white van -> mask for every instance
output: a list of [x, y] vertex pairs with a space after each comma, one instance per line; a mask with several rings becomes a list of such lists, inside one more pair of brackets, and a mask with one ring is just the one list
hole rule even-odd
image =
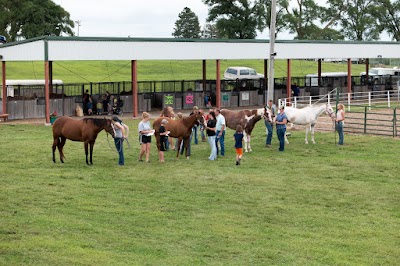
[[256, 70], [252, 68], [244, 67], [229, 67], [225, 70], [224, 75], [224, 79], [227, 80], [235, 80], [240, 79], [238, 80], [247, 79], [257, 79], [264, 78], [264, 75], [256, 72]]

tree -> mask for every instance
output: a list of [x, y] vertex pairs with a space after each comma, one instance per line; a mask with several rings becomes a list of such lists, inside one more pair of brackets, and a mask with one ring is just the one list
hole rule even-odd
[[393, 1], [389, 0], [376, 0], [375, 3], [376, 9], [374, 9], [373, 15], [378, 18], [379, 23], [386, 32], [396, 41], [400, 41], [400, 2], [397, 0]]
[[204, 0], [202, 1], [210, 7], [207, 21], [214, 23], [221, 38], [240, 39], [254, 39], [257, 35], [256, 31], [257, 29], [261, 31], [265, 28], [265, 6], [258, 1], [244, 0]]
[[283, 9], [281, 23], [283, 23], [283, 28], [289, 30], [290, 33], [295, 34], [295, 39], [303, 40], [308, 39], [321, 39], [320, 35], [315, 33], [321, 32], [321, 28], [317, 25], [321, 25], [321, 12], [323, 8], [317, 5], [314, 0], [306, 0], [296, 1], [294, 4], [287, 0], [281, 0], [278, 2], [282, 9]]
[[342, 34], [348, 39], [352, 40], [363, 41], [379, 40], [379, 36], [382, 30], [382, 26], [380, 26], [375, 15], [376, 7], [373, 0], [329, 0], [326, 2], [330, 5], [325, 14], [329, 17], [337, 17], [337, 22], [341, 29]]
[[210, 23], [206, 23], [202, 31], [201, 36], [204, 39], [212, 39], [219, 38], [219, 34], [217, 29], [215, 25], [215, 24]]
[[6, 36], [11, 41], [15, 41], [18, 35], [24, 38], [31, 38], [46, 35], [53, 35], [58, 36], [65, 34], [73, 36], [74, 35], [72, 29], [74, 27], [74, 23], [70, 18], [70, 14], [60, 6], [49, 0], [0, 0], [0, 30], [1, 34]]
[[175, 26], [174, 31], [172, 35], [176, 38], [200, 38], [200, 33], [201, 33], [200, 29], [199, 20], [196, 14], [189, 9], [191, 8], [185, 7], [182, 12], [178, 15], [179, 19], [175, 22]]

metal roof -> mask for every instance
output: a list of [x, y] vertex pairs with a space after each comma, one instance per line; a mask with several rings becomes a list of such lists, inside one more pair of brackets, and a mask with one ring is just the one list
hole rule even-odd
[[[223, 60], [230, 59], [269, 59], [269, 40], [260, 40], [256, 39], [248, 40], [226, 39], [187, 39], [165, 38], [121, 38], [99, 37], [61, 37], [45, 36], [17, 42], [0, 45], [0, 56], [2, 61], [34, 61], [47, 60], [51, 61], [88, 60], [214, 60], [219, 59]], [[400, 42], [366, 42], [344, 41], [302, 41], [296, 40], [284, 41], [276, 40], [275, 45], [276, 59], [319, 59], [328, 58], [332, 59], [353, 58], [400, 58]]]

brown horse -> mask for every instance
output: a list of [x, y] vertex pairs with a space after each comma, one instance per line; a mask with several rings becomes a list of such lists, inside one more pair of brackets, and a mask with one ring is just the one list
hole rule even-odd
[[[186, 152], [186, 157], [189, 158], [188, 153], [188, 149], [192, 127], [198, 122], [204, 124], [203, 112], [198, 112], [186, 117], [179, 120], [173, 120], [167, 117], [161, 117], [157, 119], [153, 122], [153, 128], [155, 131], [155, 135], [157, 142], [157, 146], [160, 150], [160, 134], [159, 130], [162, 120], [165, 119], [169, 122], [165, 126], [166, 131], [170, 131], [169, 137], [178, 138], [178, 143], [177, 147], [181, 146], [181, 142], [184, 141]], [[177, 150], [177, 159], [179, 156], [179, 148]]]
[[53, 161], [55, 164], [55, 151], [57, 146], [60, 154], [60, 161], [64, 163], [63, 159], [65, 159], [63, 152], [63, 148], [67, 139], [74, 141], [84, 142], [85, 153], [86, 157], [86, 163], [89, 164], [88, 157], [88, 147], [90, 144], [90, 164], [94, 164], [92, 162], [93, 145], [94, 146], [98, 133], [104, 129], [108, 133], [115, 137], [114, 126], [111, 120], [106, 118], [102, 119], [91, 118], [87, 118], [80, 120], [76, 120], [69, 117], [64, 116], [57, 118], [53, 125], [53, 142], [52, 149]]
[[252, 151], [250, 143], [252, 130], [253, 130], [256, 123], [263, 118], [267, 119], [272, 123], [272, 116], [270, 110], [265, 108], [258, 108], [260, 109], [250, 110], [232, 111], [225, 109], [221, 109], [221, 113], [225, 118], [226, 126], [231, 129], [236, 130], [237, 125], [241, 125], [243, 129], [244, 137], [244, 141], [245, 143], [244, 148], [245, 152]]

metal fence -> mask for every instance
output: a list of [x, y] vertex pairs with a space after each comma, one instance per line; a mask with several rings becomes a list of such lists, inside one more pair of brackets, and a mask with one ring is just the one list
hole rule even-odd
[[363, 106], [359, 106], [351, 111], [346, 113], [346, 117], [344, 131], [348, 133], [367, 134], [390, 136], [396, 137], [399, 136], [398, 119], [398, 108], [379, 107]]
[[[195, 105], [205, 108], [207, 104], [203, 101], [206, 95], [210, 97], [212, 105], [216, 105], [216, 80], [205, 80], [205, 88], [202, 80], [175, 80], [171, 81], [138, 81], [138, 97], [139, 111], [149, 111], [170, 105], [178, 109], [190, 109]], [[55, 84], [50, 87], [50, 112], [56, 112], [62, 115], [74, 115], [77, 104], [82, 107], [83, 95], [86, 91], [91, 95], [95, 112], [97, 103], [101, 101], [106, 92], [119, 97], [124, 100], [123, 112], [133, 112], [132, 81], [122, 81], [120, 82], [108, 82], [73, 84]], [[267, 93], [267, 80], [263, 79], [256, 80], [237, 80], [231, 81], [221, 80], [221, 107], [227, 107], [249, 106], [264, 105]], [[10, 115], [9, 119], [39, 118], [44, 117], [45, 109], [44, 85], [36, 85], [34, 86], [13, 86], [13, 97], [7, 97], [7, 111]], [[300, 97], [293, 99], [301, 103], [305, 98], [308, 104], [315, 101], [330, 91], [331, 87], [308, 87], [302, 86], [306, 81], [304, 77], [294, 77], [291, 82], [300, 85]], [[351, 97], [358, 97], [357, 93], [370, 93], [372, 98], [381, 98], [382, 91], [389, 87], [383, 84], [371, 87], [364, 85], [355, 85], [353, 89], [355, 93]], [[274, 98], [275, 102], [287, 95], [286, 83], [285, 79], [275, 79]], [[338, 87], [339, 92], [345, 92], [348, 87]], [[396, 94], [397, 93], [391, 90], [391, 94]]]

